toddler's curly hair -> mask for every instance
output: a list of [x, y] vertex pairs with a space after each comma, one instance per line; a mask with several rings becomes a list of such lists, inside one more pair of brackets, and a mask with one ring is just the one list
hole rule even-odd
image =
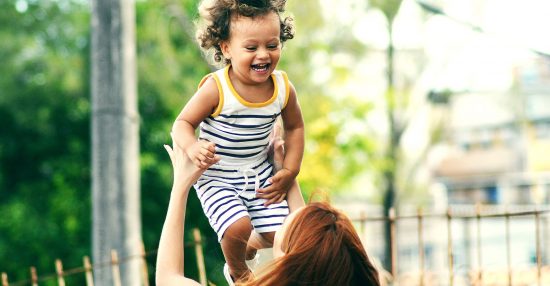
[[236, 15], [252, 18], [265, 15], [271, 12], [275, 12], [279, 16], [280, 22], [280, 39], [282, 43], [294, 37], [293, 19], [290, 17], [281, 18], [280, 14], [284, 11], [286, 0], [203, 0], [199, 6], [200, 19], [198, 25], [197, 33], [196, 37], [201, 47], [207, 52], [213, 50], [215, 62], [229, 64], [230, 60], [225, 58], [222, 53], [220, 43], [228, 39], [230, 35], [230, 25], [232, 16]]

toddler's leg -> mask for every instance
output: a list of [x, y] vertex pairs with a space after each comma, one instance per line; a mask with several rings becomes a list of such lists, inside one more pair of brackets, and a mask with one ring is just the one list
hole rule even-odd
[[267, 241], [270, 245], [270, 247], [272, 247], [274, 239], [275, 232], [266, 232], [264, 233], [260, 233], [260, 237], [261, 236], [263, 240]]
[[254, 258], [256, 254], [258, 249], [270, 248], [273, 244], [273, 239], [269, 240], [265, 238], [262, 234], [258, 234], [257, 232], [253, 231], [248, 242], [246, 249], [246, 260], [250, 260]]
[[229, 267], [230, 273], [234, 280], [235, 281], [242, 279], [246, 279], [251, 273], [245, 262], [245, 255], [247, 244], [251, 234], [252, 229], [252, 225], [249, 217], [243, 217], [236, 221], [227, 228], [220, 243], [224, 254], [225, 259]]

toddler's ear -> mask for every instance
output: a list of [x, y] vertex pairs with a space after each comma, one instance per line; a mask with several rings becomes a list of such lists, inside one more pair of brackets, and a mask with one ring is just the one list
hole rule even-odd
[[231, 55], [229, 47], [229, 42], [227, 41], [224, 41], [220, 42], [220, 48], [222, 53], [224, 57], [225, 58], [229, 60], [231, 59]]

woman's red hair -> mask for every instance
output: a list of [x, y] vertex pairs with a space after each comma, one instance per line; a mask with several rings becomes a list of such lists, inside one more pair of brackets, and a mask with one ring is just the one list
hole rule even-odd
[[325, 203], [311, 203], [298, 212], [286, 230], [281, 247], [285, 255], [275, 260], [268, 270], [244, 285], [279, 286], [301, 285], [316, 286], [335, 285], [339, 286], [354, 285], [368, 286], [373, 285], [380, 285], [377, 271], [371, 263], [363, 246], [349, 218], [344, 214]]

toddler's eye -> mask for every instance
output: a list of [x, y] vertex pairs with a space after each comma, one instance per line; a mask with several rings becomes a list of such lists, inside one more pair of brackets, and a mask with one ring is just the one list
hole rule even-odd
[[246, 50], [251, 51], [255, 51], [256, 49], [256, 47], [252, 46], [248, 46], [250, 47], [245, 47]]

